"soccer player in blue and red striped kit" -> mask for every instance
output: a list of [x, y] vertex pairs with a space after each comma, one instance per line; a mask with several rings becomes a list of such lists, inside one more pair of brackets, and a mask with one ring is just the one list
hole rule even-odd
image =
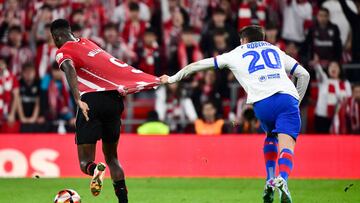
[[[188, 75], [195, 72], [213, 68], [218, 69], [226, 68], [230, 69], [236, 78], [243, 87], [247, 93], [247, 104], [253, 104], [256, 117], [261, 121], [261, 125], [267, 135], [264, 145], [264, 153], [267, 176], [264, 192], [263, 199], [265, 203], [269, 203], [273, 202], [275, 189], [278, 189], [282, 203], [291, 203], [292, 201], [288, 185], [288, 178], [293, 167], [293, 156], [296, 140], [300, 130], [301, 124], [299, 104], [305, 94], [309, 81], [310, 77], [308, 72], [292, 58], [284, 53], [279, 48], [264, 41], [265, 37], [264, 31], [262, 27], [252, 25], [244, 28], [240, 32], [240, 37], [241, 45], [229, 52], [212, 58], [204, 59], [186, 66], [177, 73], [170, 77], [165, 75], [160, 78], [163, 84], [177, 82]], [[277, 164], [279, 167], [279, 176], [275, 177], [275, 170]], [[289, 75], [296, 80], [296, 87], [288, 76]]]

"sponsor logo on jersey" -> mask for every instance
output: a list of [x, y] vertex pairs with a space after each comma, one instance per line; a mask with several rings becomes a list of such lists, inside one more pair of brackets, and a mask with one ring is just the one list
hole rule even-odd
[[263, 75], [259, 77], [259, 81], [262, 82], [263, 82], [267, 79], [266, 76]]
[[98, 48], [91, 50], [88, 54], [88, 56], [93, 57], [99, 53], [103, 52], [104, 51], [100, 48]]
[[273, 79], [280, 78], [280, 74], [278, 73], [274, 74], [271, 74], [267, 75], [268, 80], [269, 79]]

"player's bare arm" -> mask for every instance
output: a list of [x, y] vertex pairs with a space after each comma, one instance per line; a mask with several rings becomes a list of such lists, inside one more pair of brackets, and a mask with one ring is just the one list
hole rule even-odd
[[189, 75], [193, 74], [193, 73], [206, 70], [212, 68], [214, 68], [214, 59], [212, 58], [207, 58], [190, 64], [186, 66], [174, 75], [170, 77], [166, 75], [161, 76], [160, 79], [161, 83], [164, 84], [170, 83], [174, 83], [178, 82]]
[[88, 114], [89, 108], [87, 104], [85, 102], [81, 101], [79, 92], [78, 88], [77, 75], [76, 71], [71, 60], [66, 60], [61, 64], [61, 68], [64, 72], [69, 85], [73, 96], [76, 103], [79, 107], [84, 115], [87, 121], [89, 120]]

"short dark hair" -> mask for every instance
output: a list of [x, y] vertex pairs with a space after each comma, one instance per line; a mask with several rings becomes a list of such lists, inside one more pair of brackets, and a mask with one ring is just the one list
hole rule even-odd
[[323, 11], [325, 12], [329, 15], [330, 12], [328, 11], [330, 10], [324, 7], [320, 7], [318, 12]]
[[54, 20], [51, 24], [51, 28], [50, 28], [52, 33], [56, 31], [57, 30], [69, 30], [69, 31], [71, 30], [70, 25], [68, 21], [64, 19], [58, 19]]
[[261, 41], [265, 40], [265, 33], [263, 27], [256, 25], [250, 25], [245, 27], [240, 30], [239, 35], [240, 39], [248, 39], [249, 42]]
[[352, 89], [360, 87], [360, 82], [356, 82], [352, 84], [352, 88], [354, 88]]
[[104, 26], [104, 30], [108, 30], [115, 29], [117, 32], [118, 28], [118, 25], [114, 23], [108, 22], [110, 23], [105, 24]]
[[22, 30], [20, 26], [18, 25], [14, 25], [10, 27], [8, 32], [10, 33], [11, 32], [15, 32], [22, 33]]
[[154, 110], [150, 111], [149, 111], [147, 115], [147, 121], [159, 121], [159, 117], [157, 112]]
[[156, 32], [154, 28], [153, 27], [149, 27], [145, 29], [145, 34], [155, 34]]
[[213, 33], [214, 36], [225, 35], [227, 34], [226, 30], [223, 28], [216, 28], [214, 31], [214, 35]]
[[225, 10], [219, 7], [215, 8], [213, 11], [213, 15], [218, 14], [226, 15], [226, 14]]
[[139, 3], [131, 2], [129, 5], [129, 10], [132, 11], [139, 11], [140, 9], [139, 5], [137, 4]]
[[35, 69], [35, 67], [33, 63], [29, 62], [25, 63], [22, 67], [22, 69], [23, 71], [29, 69]]
[[74, 32], [82, 31], [83, 29], [82, 25], [81, 25], [77, 23], [73, 24], [71, 26], [71, 31]]
[[194, 33], [194, 29], [190, 26], [184, 26], [183, 30], [182, 31], [183, 34], [193, 34]]

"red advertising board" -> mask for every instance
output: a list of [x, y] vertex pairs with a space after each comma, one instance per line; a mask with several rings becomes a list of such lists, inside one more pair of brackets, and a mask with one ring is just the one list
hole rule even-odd
[[[135, 135], [122, 135], [119, 147], [119, 156], [128, 176], [133, 177], [265, 177], [262, 147], [264, 137], [249, 135], [231, 135], [211, 137], [201, 137], [193, 135], [171, 135], [167, 137], [142, 137]], [[34, 175], [45, 177], [76, 177], [83, 176], [78, 165], [76, 148], [73, 135], [60, 135], [48, 134], [36, 135], [25, 134], [27, 135], [0, 135], [0, 177], [30, 177]], [[295, 162], [292, 177], [301, 178], [360, 178], [360, 136], [329, 136], [301, 135], [295, 150]], [[97, 161], [103, 161], [100, 144], [97, 149]]]

